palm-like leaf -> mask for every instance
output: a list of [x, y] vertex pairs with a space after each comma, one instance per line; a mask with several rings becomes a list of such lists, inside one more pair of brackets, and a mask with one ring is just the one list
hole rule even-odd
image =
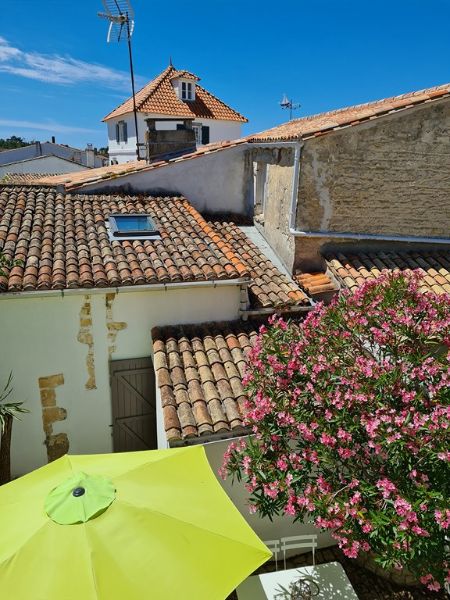
[[23, 402], [5, 402], [10, 396], [13, 390], [12, 385], [13, 376], [11, 372], [5, 385], [3, 389], [0, 393], [0, 432], [1, 434], [4, 430], [7, 417], [10, 417], [18, 419], [20, 414], [29, 412], [29, 410], [23, 407]]

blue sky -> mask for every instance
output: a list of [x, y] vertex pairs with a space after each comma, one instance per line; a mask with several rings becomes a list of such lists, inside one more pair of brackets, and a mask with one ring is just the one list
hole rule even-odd
[[[137, 18], [133, 42], [136, 76], [141, 85], [164, 69], [172, 55], [175, 67], [191, 70], [201, 78], [202, 85], [248, 117], [250, 121], [243, 133], [260, 131], [289, 119], [278, 103], [284, 92], [302, 105], [296, 117], [429, 87], [450, 81], [450, 0], [397, 0], [368, 2], [363, 0], [287, 0], [277, 3], [264, 0], [211, 0], [156, 2], [149, 0], [132, 0]], [[102, 117], [129, 95], [128, 60], [126, 44], [106, 44], [106, 23], [95, 15], [102, 8], [100, 0], [12, 0], [4, 3], [0, 25], [0, 138], [13, 134], [44, 140], [55, 134], [57, 141], [83, 147], [88, 141], [100, 146], [106, 145], [106, 127], [101, 122]]]

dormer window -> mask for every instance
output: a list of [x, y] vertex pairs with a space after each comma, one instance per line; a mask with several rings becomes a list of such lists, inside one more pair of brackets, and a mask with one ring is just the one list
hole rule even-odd
[[181, 84], [181, 99], [184, 100], [194, 100], [194, 84], [191, 82], [186, 81], [182, 81]]

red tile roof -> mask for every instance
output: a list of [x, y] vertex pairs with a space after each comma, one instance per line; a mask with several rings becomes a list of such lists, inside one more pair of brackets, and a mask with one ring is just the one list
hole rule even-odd
[[247, 431], [243, 426], [242, 410], [246, 397], [242, 384], [242, 379], [247, 361], [247, 355], [258, 333], [255, 322], [233, 322], [157, 328], [152, 329], [154, 364], [161, 396], [165, 431], [169, 443], [174, 444], [197, 437], [241, 435]]
[[[237, 254], [184, 198], [155, 198], [147, 196], [93, 195], [64, 195], [51, 188], [14, 187], [0, 187], [0, 249], [8, 259], [21, 261], [0, 278], [0, 291], [23, 291], [77, 288], [129, 286], [133, 285], [231, 279], [248, 276], [248, 268]], [[161, 240], [110, 241], [107, 226], [108, 216], [112, 213], [148, 213], [155, 220], [161, 235]]]
[[[179, 71], [170, 64], [162, 73], [137, 92], [135, 96], [137, 112], [165, 115], [183, 118], [191, 118], [213, 119], [243, 122], [248, 122], [245, 117], [231, 108], [212, 94], [197, 84], [195, 97], [195, 101], [184, 101], [178, 98], [171, 81], [174, 77], [184, 77], [188, 75], [190, 79], [194, 78], [199, 79], [194, 75], [186, 71]], [[106, 121], [112, 118], [118, 117], [133, 111], [133, 98], [131, 97], [107, 115], [103, 120]]]
[[401, 110], [408, 109], [423, 103], [438, 100], [450, 95], [450, 83], [439, 86], [394, 97], [322, 113], [293, 120], [255, 135], [248, 136], [248, 140], [254, 142], [303, 139], [328, 133], [343, 127], [352, 126]]
[[303, 291], [290, 279], [279, 271], [254, 243], [250, 240], [240, 228], [233, 223], [221, 222], [210, 223], [214, 228], [242, 259], [248, 267], [252, 281], [249, 287], [252, 303], [255, 307], [284, 309], [288, 310], [293, 307], [310, 304], [309, 299]]
[[61, 185], [67, 190], [71, 190], [95, 183], [129, 175], [137, 172], [148, 171], [181, 162], [197, 158], [223, 150], [229, 149], [241, 144], [247, 143], [245, 139], [217, 142], [202, 146], [195, 151], [172, 158], [164, 159], [158, 159], [150, 163], [143, 161], [132, 161], [125, 163], [58, 175], [50, 176], [44, 176], [38, 181], [42, 185], [48, 185], [52, 186]]
[[420, 270], [424, 276], [422, 288], [425, 292], [430, 290], [438, 294], [450, 293], [450, 249], [406, 251], [386, 250], [382, 251], [374, 249], [373, 251], [344, 251], [326, 255], [326, 259], [329, 270], [343, 286], [353, 290], [368, 280], [376, 278], [383, 270], [394, 271], [403, 271]]

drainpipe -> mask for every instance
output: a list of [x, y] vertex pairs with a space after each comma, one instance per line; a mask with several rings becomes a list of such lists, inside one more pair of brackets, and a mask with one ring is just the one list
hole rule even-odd
[[289, 232], [293, 237], [316, 238], [345, 239], [357, 240], [361, 241], [366, 240], [413, 243], [421, 243], [450, 244], [450, 238], [425, 237], [413, 236], [392, 235], [346, 232], [339, 232], [316, 230], [300, 230], [296, 229], [296, 221], [298, 201], [298, 195], [301, 153], [304, 143], [301, 141], [295, 144], [294, 169], [292, 187], [292, 192], [289, 221]]

